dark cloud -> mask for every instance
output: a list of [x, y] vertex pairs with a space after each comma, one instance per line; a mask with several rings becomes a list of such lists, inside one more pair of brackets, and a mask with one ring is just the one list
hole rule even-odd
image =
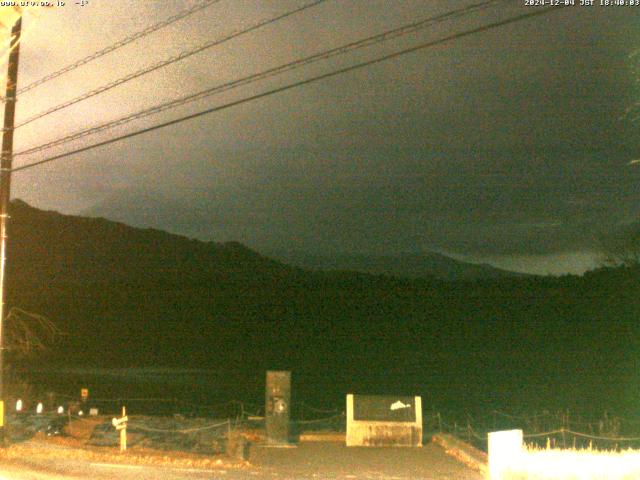
[[[637, 127], [623, 113], [638, 97], [630, 52], [639, 48], [638, 9], [577, 7], [486, 32], [216, 114], [40, 170], [22, 174], [16, 193], [38, 205], [74, 212], [85, 211], [205, 238], [242, 241], [258, 249], [302, 249], [313, 251], [391, 252], [433, 249], [471, 255], [524, 255], [593, 250], [602, 232], [638, 217], [640, 169], [627, 163], [640, 155]], [[196, 89], [348, 41], [460, 5], [466, 2], [357, 2], [329, 4], [128, 88], [128, 96], [99, 98], [84, 117], [65, 116], [60, 130], [153, 103], [158, 98]], [[331, 68], [529, 10], [508, 1], [504, 6], [463, 21], [444, 24], [400, 40], [277, 79], [216, 100], [186, 107], [166, 119]], [[249, 0], [233, 4], [228, 17], [243, 22], [285, 8], [276, 2], [257, 5]], [[198, 17], [186, 43], [211, 38], [209, 22], [224, 29], [220, 17]], [[69, 89], [77, 92], [102, 81], [103, 66], [71, 81]], [[146, 24], [165, 16], [161, 9], [147, 5], [137, 23]], [[41, 135], [34, 129], [22, 138], [25, 146]], [[168, 35], [170, 52], [185, 47]], [[150, 49], [148, 62], [167, 54]], [[52, 59], [59, 63], [74, 55], [57, 53]], [[37, 111], [37, 96], [23, 108]], [[118, 68], [126, 72], [134, 66], [119, 62]], [[29, 76], [38, 76], [33, 65], [26, 67]], [[77, 36], [86, 33], [80, 21]], [[130, 127], [156, 123], [157, 118]], [[147, 59], [135, 57], [135, 66]]]

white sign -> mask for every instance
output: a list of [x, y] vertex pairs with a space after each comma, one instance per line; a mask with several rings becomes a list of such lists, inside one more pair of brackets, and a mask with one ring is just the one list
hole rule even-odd
[[117, 418], [113, 418], [112, 421], [113, 426], [116, 427], [119, 425], [124, 424], [128, 421], [128, 417], [126, 416], [123, 417], [119, 419]]
[[399, 400], [395, 402], [390, 406], [390, 410], [394, 411], [397, 410], [407, 408], [411, 408], [411, 405], [409, 404], [405, 404], [401, 401]]

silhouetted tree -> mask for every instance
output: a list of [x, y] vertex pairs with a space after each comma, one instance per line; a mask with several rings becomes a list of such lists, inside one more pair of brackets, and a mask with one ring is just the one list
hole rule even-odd
[[44, 316], [15, 307], [11, 307], [5, 319], [3, 329], [5, 337], [3, 343], [10, 360], [5, 364], [4, 379], [4, 399], [12, 405], [18, 398], [26, 400], [35, 398], [35, 388], [17, 367], [22, 362], [50, 349], [55, 341], [62, 333], [54, 323]]
[[631, 227], [627, 228], [620, 232], [606, 236], [602, 241], [603, 263], [608, 266], [620, 266], [635, 267], [640, 266], [640, 223], [636, 222]]

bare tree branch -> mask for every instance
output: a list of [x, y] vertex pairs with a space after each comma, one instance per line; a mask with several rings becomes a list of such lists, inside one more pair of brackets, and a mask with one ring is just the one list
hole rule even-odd
[[51, 320], [44, 316], [21, 309], [17, 307], [12, 307], [9, 312], [6, 318], [6, 333], [5, 348], [9, 351], [21, 356], [28, 356], [36, 352], [46, 351], [51, 344], [60, 336], [63, 334]]

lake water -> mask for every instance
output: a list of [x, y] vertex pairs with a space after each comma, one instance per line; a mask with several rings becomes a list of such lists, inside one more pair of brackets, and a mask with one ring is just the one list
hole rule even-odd
[[212, 416], [236, 415], [244, 407], [249, 412], [260, 408], [264, 394], [264, 384], [256, 377], [254, 382], [247, 382], [246, 378], [241, 379], [232, 372], [220, 370], [184, 368], [157, 368], [151, 367], [131, 368], [59, 367], [51, 368], [31, 369], [23, 374], [35, 385], [33, 396], [43, 400], [49, 398], [53, 394], [59, 403], [80, 400], [81, 389], [85, 388], [89, 390], [89, 403], [108, 411], [117, 411], [124, 404], [132, 414], [185, 413], [206, 414]]

